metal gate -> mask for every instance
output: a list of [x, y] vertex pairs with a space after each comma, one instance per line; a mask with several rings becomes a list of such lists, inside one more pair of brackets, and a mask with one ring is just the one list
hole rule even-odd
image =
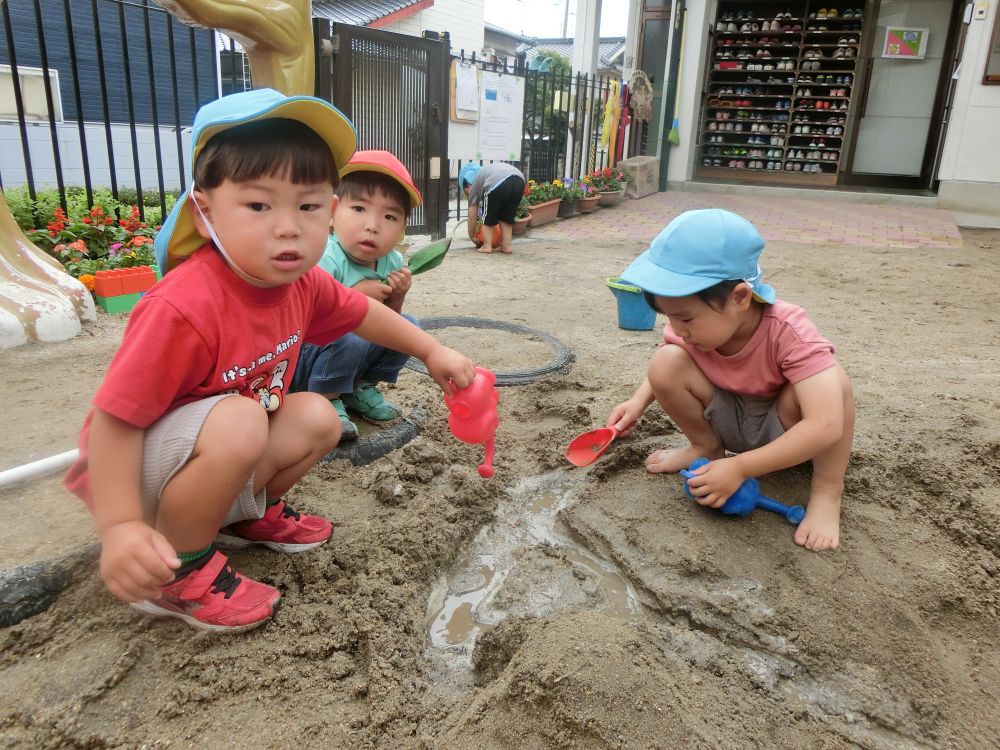
[[405, 164], [424, 199], [423, 206], [413, 212], [406, 230], [408, 234], [429, 234], [436, 239], [445, 233], [448, 189], [447, 156], [448, 61], [450, 56], [448, 36], [440, 40], [415, 37], [315, 19], [314, 26], [317, 55], [317, 96], [333, 103], [352, 121], [357, 129], [360, 149], [384, 149], [392, 152]]

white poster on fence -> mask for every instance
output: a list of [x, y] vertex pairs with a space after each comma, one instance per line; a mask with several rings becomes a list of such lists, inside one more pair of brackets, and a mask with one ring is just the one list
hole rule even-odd
[[523, 118], [524, 78], [507, 74], [503, 75], [489, 71], [482, 71], [480, 79], [480, 119], [479, 117], [477, 159], [490, 160], [519, 161], [521, 157]]

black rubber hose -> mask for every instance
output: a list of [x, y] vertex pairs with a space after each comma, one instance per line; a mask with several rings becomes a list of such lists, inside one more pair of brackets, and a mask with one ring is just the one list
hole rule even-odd
[[[509, 370], [496, 372], [498, 386], [524, 385], [554, 372], [563, 372], [570, 368], [574, 358], [572, 352], [554, 336], [545, 332], [522, 325], [503, 321], [471, 317], [430, 317], [419, 320], [420, 326], [423, 330], [432, 330], [451, 327], [459, 327], [483, 329], [493, 329], [535, 337], [548, 343], [554, 350], [553, 358], [541, 367]], [[405, 365], [410, 369], [425, 374], [429, 374], [426, 368], [420, 360], [412, 358]]]
[[8, 627], [48, 609], [64, 589], [72, 582], [75, 569], [82, 563], [95, 560], [99, 553], [100, 545], [95, 543], [82, 549], [59, 558], [19, 566], [0, 571], [0, 627]]
[[428, 415], [423, 407], [419, 405], [398, 423], [367, 436], [361, 437], [356, 441], [340, 445], [320, 460], [327, 461], [342, 459], [350, 460], [352, 464], [358, 466], [370, 463], [413, 440], [420, 432], [422, 424], [426, 421]]

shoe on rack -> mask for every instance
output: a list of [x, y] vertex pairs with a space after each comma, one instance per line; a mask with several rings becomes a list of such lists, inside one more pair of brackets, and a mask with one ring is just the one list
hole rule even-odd
[[400, 408], [386, 401], [375, 384], [362, 384], [352, 393], [342, 394], [341, 399], [348, 410], [369, 422], [378, 424], [394, 420], [400, 417], [402, 412]]
[[275, 588], [238, 574], [232, 567], [224, 554], [216, 550], [204, 565], [161, 587], [159, 599], [130, 603], [133, 608], [153, 616], [178, 618], [195, 629], [213, 632], [242, 632], [259, 626], [272, 616], [281, 598], [280, 592]]
[[296, 512], [281, 499], [268, 506], [262, 518], [238, 522], [224, 528], [217, 534], [215, 542], [221, 547], [228, 549], [240, 549], [259, 544], [274, 550], [293, 554], [303, 552], [322, 545], [331, 537], [333, 530], [332, 523], [323, 517]]

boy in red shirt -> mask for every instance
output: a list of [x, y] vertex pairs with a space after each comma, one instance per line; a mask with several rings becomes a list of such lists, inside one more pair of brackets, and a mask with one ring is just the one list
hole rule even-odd
[[854, 405], [850, 379], [834, 356], [834, 346], [821, 335], [802, 309], [777, 299], [773, 288], [763, 283], [758, 259], [765, 243], [753, 225], [738, 215], [717, 208], [685, 212], [673, 220], [620, 278], [643, 289], [650, 306], [669, 317], [664, 332], [665, 345], [650, 360], [646, 378], [632, 397], [612, 410], [606, 425], [628, 435], [645, 409], [655, 400], [690, 441], [686, 447], [653, 452], [645, 461], [648, 472], [679, 472], [701, 456], [711, 462], [696, 470], [688, 485], [699, 504], [720, 508], [745, 480], [811, 460], [814, 469], [807, 513], [794, 534], [795, 542], [815, 552], [838, 547], [841, 497], [853, 437]]
[[322, 100], [265, 89], [235, 94], [205, 105], [196, 116], [192, 137], [192, 187], [178, 202], [156, 239], [157, 260], [165, 276], [136, 307], [80, 436], [81, 457], [67, 475], [66, 486], [85, 500], [96, 518], [102, 541], [100, 572], [111, 593], [149, 614], [176, 617], [203, 631], [242, 631], [259, 625], [271, 616], [281, 596], [277, 589], [238, 574], [215, 545], [237, 547], [257, 544], [294, 554], [318, 546], [330, 538], [332, 527], [327, 519], [295, 512], [280, 499], [341, 438], [340, 422], [331, 404], [319, 394], [288, 392], [302, 342], [326, 343], [353, 330], [366, 339], [424, 360], [435, 381], [446, 391], [467, 386], [474, 378], [474, 364], [385, 307], [342, 285], [314, 266], [322, 255], [333, 210], [339, 169], [355, 151], [355, 129], [340, 112]]

